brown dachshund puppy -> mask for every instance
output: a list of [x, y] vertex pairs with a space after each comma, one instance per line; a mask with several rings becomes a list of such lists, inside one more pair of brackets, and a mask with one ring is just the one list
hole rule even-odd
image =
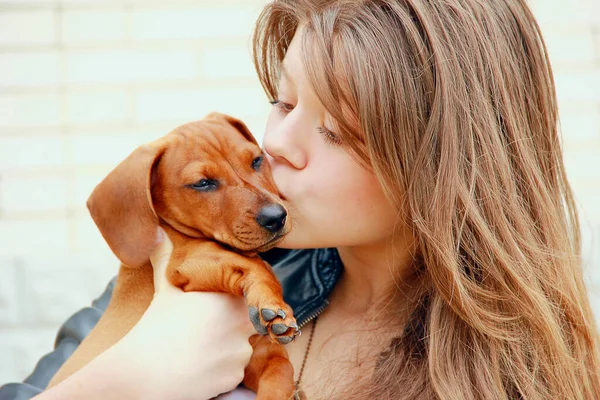
[[211, 113], [202, 120], [180, 126], [162, 138], [138, 148], [111, 172], [93, 191], [87, 203], [91, 215], [106, 241], [121, 263], [116, 285], [108, 307], [96, 326], [53, 378], [49, 386], [55, 385], [79, 369], [122, 338], [138, 321], [150, 303], [154, 294], [153, 269], [148, 258], [155, 247], [157, 227], [162, 227], [173, 244], [173, 252], [166, 273], [169, 282], [185, 291], [205, 291], [226, 292], [245, 297], [251, 319], [259, 335], [252, 336], [253, 356], [245, 372], [244, 385], [257, 392], [257, 399], [284, 400], [294, 395], [293, 368], [283, 347], [297, 336], [299, 331], [291, 309], [283, 300], [281, 286], [268, 265], [256, 253], [273, 247], [291, 228], [286, 209], [282, 205], [267, 162], [263, 162], [262, 152], [249, 130], [241, 121], [222, 114]]

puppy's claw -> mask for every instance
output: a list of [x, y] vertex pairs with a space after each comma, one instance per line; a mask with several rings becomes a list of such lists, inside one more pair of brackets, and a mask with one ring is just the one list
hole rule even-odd
[[281, 317], [283, 319], [287, 318], [286, 317], [286, 313], [282, 310], [280, 308], [277, 312], [277, 316]]
[[253, 306], [249, 306], [249, 316], [250, 320], [258, 333], [262, 335], [267, 335], [268, 333], [267, 328], [261, 324], [259, 313], [257, 308]]
[[261, 311], [262, 316], [265, 321], [272, 321], [277, 315], [275, 312], [269, 309], [267, 309], [263, 308]]

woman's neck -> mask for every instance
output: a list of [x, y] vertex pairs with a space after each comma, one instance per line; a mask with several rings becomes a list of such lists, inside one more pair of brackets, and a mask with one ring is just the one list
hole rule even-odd
[[399, 294], [401, 302], [409, 300], [411, 294], [414, 290], [414, 255], [415, 243], [409, 235], [401, 237], [381, 243], [358, 247], [342, 247], [337, 249], [344, 266], [343, 273], [330, 296], [330, 303], [334, 303], [338, 311], [346, 313], [350, 316], [361, 316], [376, 311]]

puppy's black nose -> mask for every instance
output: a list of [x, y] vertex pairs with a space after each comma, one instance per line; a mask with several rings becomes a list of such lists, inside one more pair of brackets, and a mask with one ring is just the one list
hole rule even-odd
[[258, 214], [256, 220], [260, 226], [266, 229], [270, 232], [274, 233], [282, 229], [285, 224], [287, 213], [285, 209], [281, 205], [277, 204], [271, 204], [262, 208]]

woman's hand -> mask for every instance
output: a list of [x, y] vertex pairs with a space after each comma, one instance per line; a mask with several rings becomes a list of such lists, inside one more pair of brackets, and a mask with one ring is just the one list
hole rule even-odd
[[184, 292], [170, 284], [164, 275], [172, 252], [172, 243], [159, 227], [159, 235], [165, 237], [151, 256], [155, 280], [155, 295], [149, 307], [140, 320], [128, 334], [111, 349], [126, 363], [130, 364], [133, 371], [141, 381], [137, 383], [143, 387], [143, 395], [139, 398], [150, 399], [208, 399], [233, 389], [242, 381], [245, 368], [251, 357], [252, 349], [248, 341], [249, 336], [256, 333], [248, 317], [248, 309], [243, 299], [232, 294], [200, 292]]
[[252, 352], [248, 339], [255, 331], [248, 317], [247, 307], [243, 299], [229, 294], [201, 292], [184, 292], [172, 286], [166, 279], [164, 274], [172, 251], [172, 243], [159, 227], [159, 234], [165, 237], [151, 256], [155, 280], [155, 295], [149, 307], [135, 326], [118, 342], [65, 380], [36, 396], [35, 400], [103, 400], [107, 399], [120, 400], [140, 399], [149, 400], [197, 400], [208, 399], [232, 390], [241, 382]]

